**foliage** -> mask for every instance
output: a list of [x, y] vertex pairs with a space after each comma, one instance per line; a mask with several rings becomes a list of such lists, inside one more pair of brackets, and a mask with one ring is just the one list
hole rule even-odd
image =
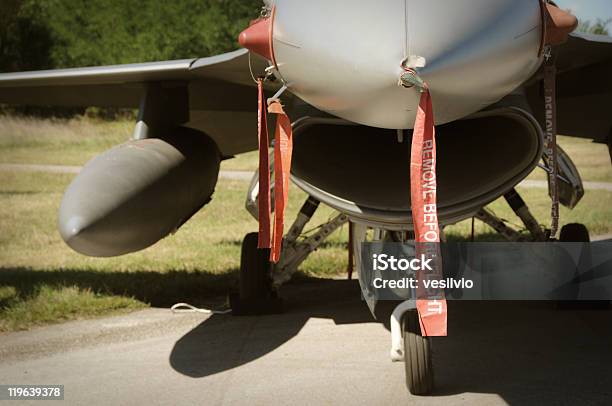
[[582, 21], [580, 22], [577, 30], [583, 32], [592, 34], [605, 35], [609, 35], [608, 25], [612, 22], [612, 18], [605, 20], [598, 18], [593, 24], [590, 20]]
[[[117, 64], [204, 57], [233, 50], [238, 47], [237, 36], [253, 17], [257, 17], [262, 4], [261, 0], [183, 0], [177, 1], [147, 0], [0, 0], [0, 72], [4, 72]], [[95, 110], [80, 108], [41, 106], [0, 106], [0, 114], [14, 114], [44, 116], [69, 117], [84, 113], [92, 117], [115, 119], [133, 115], [133, 111], [107, 108]]]
[[53, 67], [50, 57], [52, 42], [50, 28], [43, 18], [42, 2], [22, 0], [1, 0], [0, 5], [0, 71], [8, 71], [42, 69]]
[[247, 25], [249, 20], [257, 16], [261, 0], [183, 0], [179, 1], [143, 0], [1, 0], [0, 5], [0, 70], [5, 71], [114, 64], [201, 57], [229, 51], [237, 48], [237, 34]]

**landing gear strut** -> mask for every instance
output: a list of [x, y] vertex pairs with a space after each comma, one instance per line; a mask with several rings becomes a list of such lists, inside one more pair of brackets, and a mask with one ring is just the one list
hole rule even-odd
[[[243, 239], [240, 272], [239, 292], [230, 294], [230, 303], [233, 315], [249, 315], [272, 314], [282, 312], [282, 302], [277, 292], [281, 285], [289, 280], [304, 260], [324, 242], [326, 238], [338, 228], [348, 221], [348, 217], [343, 214], [339, 214], [317, 228], [314, 232], [304, 235], [304, 228], [311, 219], [319, 206], [319, 201], [312, 197], [308, 197], [299, 212], [296, 219], [283, 239], [280, 259], [278, 263], [273, 264], [269, 261], [270, 249], [257, 249], [258, 239], [258, 233], [250, 233]], [[256, 172], [248, 192], [246, 206], [248, 211], [257, 219], [257, 201], [258, 177]]]
[[[432, 392], [434, 385], [434, 374], [433, 369], [431, 337], [423, 336], [421, 331], [419, 317], [416, 307], [416, 290], [411, 293], [412, 298], [399, 303], [392, 312], [390, 319], [391, 338], [392, 342], [390, 354], [393, 362], [404, 362], [406, 385], [412, 395], [425, 395]], [[364, 299], [373, 314], [378, 297], [367, 282], [369, 277], [366, 273], [366, 268], [362, 267], [361, 243], [367, 241], [384, 241], [407, 242], [414, 236], [410, 230], [393, 230], [374, 228], [372, 234], [368, 233], [368, 226], [356, 222], [353, 227], [353, 248]]]

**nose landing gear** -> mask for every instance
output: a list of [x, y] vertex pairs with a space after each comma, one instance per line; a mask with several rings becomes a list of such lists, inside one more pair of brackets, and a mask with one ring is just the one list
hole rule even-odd
[[270, 249], [258, 249], [258, 233], [248, 233], [243, 240], [242, 246], [239, 282], [239, 291], [230, 293], [229, 298], [233, 315], [249, 315], [276, 314], [282, 312], [282, 301], [277, 292], [273, 289], [271, 275], [271, 271], [272, 265], [269, 260], [270, 253]]
[[412, 395], [425, 395], [430, 393], [433, 389], [434, 380], [430, 337], [424, 337], [421, 333], [420, 324], [418, 318], [417, 310], [412, 310], [405, 313], [403, 319], [403, 330], [405, 375], [407, 387]]

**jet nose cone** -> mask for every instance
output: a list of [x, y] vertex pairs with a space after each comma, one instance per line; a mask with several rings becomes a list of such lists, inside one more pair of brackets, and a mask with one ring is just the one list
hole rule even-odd
[[567, 39], [569, 34], [577, 28], [578, 24], [578, 19], [569, 12], [562, 10], [554, 5], [552, 4], [546, 4], [547, 17], [546, 22], [546, 27], [545, 31], [546, 35], [545, 42], [550, 45], [558, 45], [564, 43]]
[[274, 61], [274, 56], [272, 44], [272, 17], [261, 18], [252, 22], [250, 26], [239, 34], [239, 38], [238, 39], [241, 46], [271, 61]]

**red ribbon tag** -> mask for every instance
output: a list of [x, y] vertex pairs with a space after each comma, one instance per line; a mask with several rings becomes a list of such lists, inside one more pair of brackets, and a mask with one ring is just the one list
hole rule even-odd
[[285, 210], [288, 200], [288, 195], [292, 153], [292, 129], [290, 119], [284, 111], [280, 102], [276, 99], [268, 107], [269, 112], [277, 115], [275, 135], [274, 154], [274, 200], [275, 204], [273, 234], [270, 261], [276, 263], [279, 261], [282, 247], [282, 240], [284, 232], [284, 220]]
[[267, 124], [267, 111], [264, 107], [265, 99], [264, 100], [263, 79], [259, 78], [257, 81], [258, 89], [258, 130], [259, 152], [259, 183], [258, 206], [259, 231], [258, 238], [258, 248], [270, 248], [270, 174], [268, 148], [269, 146], [269, 138]]
[[437, 212], [436, 151], [434, 117], [431, 99], [429, 91], [426, 87], [421, 94], [412, 138], [410, 175], [411, 183], [411, 204], [414, 230], [415, 234], [416, 256], [425, 255], [426, 259], [431, 257], [432, 271], [421, 270], [416, 273], [419, 283], [417, 291], [417, 309], [419, 316], [421, 331], [424, 336], [447, 336], [447, 306], [443, 289], [426, 289], [424, 280], [439, 280], [443, 278], [439, 243], [440, 235]]
[[[271, 102], [267, 109], [263, 107], [266, 102], [263, 87], [263, 79], [259, 78], [257, 82], [258, 86], [258, 127], [259, 149], [259, 186], [258, 203], [259, 225], [258, 248], [271, 248], [270, 261], [274, 263], [279, 262], [282, 246], [282, 242], [284, 231], [284, 218], [288, 197], [292, 151], [292, 131], [291, 122], [278, 99]], [[268, 152], [269, 140], [266, 111], [277, 115], [275, 135], [274, 154], [274, 208], [275, 206], [272, 240], [270, 238], [270, 219], [271, 215], [270, 194], [270, 169]]]

